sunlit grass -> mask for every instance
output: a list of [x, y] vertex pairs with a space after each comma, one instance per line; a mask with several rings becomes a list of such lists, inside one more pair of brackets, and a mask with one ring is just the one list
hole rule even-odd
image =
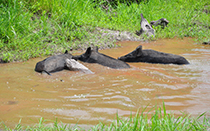
[[[2, 0], [0, 3], [0, 12], [1, 16], [0, 21], [0, 59], [2, 59], [6, 62], [22, 60], [28, 60], [29, 58], [38, 57], [45, 55], [51, 55], [58, 52], [62, 52], [67, 49], [74, 49], [78, 47], [78, 44], [83, 44], [83, 41], [87, 41], [90, 39], [98, 39], [98, 37], [94, 37], [94, 27], [106, 28], [116, 30], [134, 32], [140, 29], [140, 15], [142, 12], [148, 21], [157, 20], [161, 18], [166, 18], [170, 22], [167, 28], [163, 30], [161, 28], [155, 27], [156, 31], [156, 39], [160, 38], [187, 37], [194, 37], [201, 41], [209, 41], [210, 35], [209, 24], [210, 26], [210, 14], [205, 12], [204, 9], [208, 10], [209, 0], [176, 0], [172, 1], [160, 0], [149, 0], [146, 2], [136, 3], [132, 3], [128, 6], [125, 1], [124, 3], [120, 2], [116, 5], [111, 5], [107, 4], [107, 1], [93, 2], [93, 0]], [[106, 2], [106, 6], [102, 4]], [[99, 44], [97, 43], [91, 42], [94, 44]]]
[[[101, 122], [98, 124], [94, 126], [87, 129], [82, 128], [76, 125], [74, 126], [69, 125], [71, 124], [64, 124], [56, 119], [55, 121], [49, 120], [44, 120], [44, 118], [40, 118], [39, 122], [33, 126], [22, 126], [21, 123], [21, 119], [19, 122], [14, 128], [15, 131], [16, 130], [48, 130], [52, 131], [54, 130], [58, 131], [63, 130], [71, 130], [76, 131], [81, 130], [100, 131], [98, 130], [109, 131], [138, 131], [136, 130], [143, 131], [202, 131], [210, 129], [210, 125], [209, 118], [205, 117], [205, 112], [196, 118], [193, 118], [189, 116], [191, 115], [183, 114], [183, 115], [179, 117], [175, 117], [172, 113], [166, 113], [166, 109], [164, 104], [163, 102], [163, 107], [155, 107], [149, 111], [145, 112], [146, 108], [143, 109], [142, 112], [137, 111], [137, 112], [134, 117], [131, 112], [131, 116], [127, 118], [118, 116], [118, 114], [116, 114], [116, 118], [113, 122], [109, 124], [105, 124]], [[11, 130], [13, 130], [12, 128], [7, 127], [2, 121], [0, 129]], [[49, 122], [54, 123], [50, 125], [44, 123]]]

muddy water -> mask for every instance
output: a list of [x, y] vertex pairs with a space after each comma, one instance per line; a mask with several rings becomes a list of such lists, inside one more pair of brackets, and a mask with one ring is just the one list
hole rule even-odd
[[131, 112], [135, 113], [140, 108], [148, 106], [148, 110], [155, 105], [162, 105], [163, 99], [167, 110], [178, 115], [182, 114], [180, 111], [192, 114], [196, 116], [206, 111], [210, 111], [210, 46], [198, 45], [193, 43], [192, 39], [172, 39], [168, 40], [159, 40], [151, 43], [129, 42], [118, 43], [123, 47], [106, 50], [99, 50], [104, 53], [116, 58], [126, 54], [135, 49], [138, 45], [142, 44], [144, 49], [153, 49], [159, 51], [181, 55], [185, 57], [191, 64], [189, 65], [169, 65], [138, 63], [130, 63], [132, 69], [115, 70], [95, 64], [82, 63], [96, 74], [86, 74], [76, 71], [62, 71], [49, 76], [41, 75], [34, 71], [35, 64], [43, 58], [32, 59], [26, 62], [20, 63], [0, 64], [0, 121], [4, 121], [7, 126], [14, 127], [21, 118], [23, 125], [30, 125], [38, 122], [39, 117], [54, 120], [57, 118], [64, 123], [77, 123], [81, 126], [88, 126], [97, 124], [99, 120], [108, 122], [114, 120], [117, 111], [120, 116], [129, 116]]

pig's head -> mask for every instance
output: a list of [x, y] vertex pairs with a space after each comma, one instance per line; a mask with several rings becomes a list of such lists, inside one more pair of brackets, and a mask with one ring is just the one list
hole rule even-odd
[[133, 51], [129, 53], [124, 56], [119, 57], [118, 60], [124, 61], [127, 62], [131, 62], [136, 60], [134, 59], [141, 57], [142, 55], [142, 46], [141, 45], [139, 46]]
[[88, 60], [92, 52], [91, 47], [88, 47], [85, 53], [80, 55], [75, 56], [71, 57], [76, 60], [79, 60], [84, 62]]
[[71, 59], [73, 57], [72, 54], [68, 53], [67, 49], [64, 54], [65, 58]]
[[96, 55], [98, 52], [98, 47], [97, 46], [92, 49], [90, 48], [92, 47], [88, 47], [85, 53], [81, 55], [73, 56], [72, 55], [72, 59], [79, 60], [84, 62], [89, 61], [89, 58], [92, 57], [96, 56]]

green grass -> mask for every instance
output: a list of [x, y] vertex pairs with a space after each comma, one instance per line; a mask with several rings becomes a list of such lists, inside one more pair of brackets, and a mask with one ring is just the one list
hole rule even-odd
[[[132, 112], [129, 118], [127, 118], [119, 117], [117, 113], [116, 118], [116, 120], [109, 124], [105, 124], [101, 122], [98, 124], [90, 128], [89, 130], [93, 131], [97, 131], [101, 130], [106, 131], [138, 131], [136, 130], [143, 131], [204, 131], [210, 129], [210, 125], [209, 118], [206, 117], [204, 113], [197, 117], [198, 118], [193, 118], [189, 115], [183, 114], [183, 115], [179, 117], [175, 117], [172, 113], [166, 113], [166, 109], [164, 103], [163, 104], [163, 108], [159, 107], [157, 108], [155, 107], [146, 113], [145, 111], [146, 109], [145, 107], [142, 112], [137, 111], [136, 115], [132, 117]], [[49, 120], [45, 120], [42, 118], [40, 118], [39, 122], [33, 126], [27, 126], [25, 127], [21, 125], [21, 119], [14, 129], [15, 130], [29, 130], [27, 131], [34, 130], [32, 131], [39, 130], [44, 130], [42, 131], [51, 130], [49, 131], [70, 130], [74, 131], [83, 130], [88, 130], [75, 125], [76, 126], [66, 125], [56, 119], [56, 121]], [[8, 127], [2, 122], [0, 128], [6, 130], [14, 130]], [[55, 123], [50, 126], [45, 124], [45, 122], [51, 122]]]
[[[203, 11], [205, 10], [209, 10], [210, 0], [148, 0], [148, 2], [135, 3], [130, 3], [128, 7], [126, 2], [119, 1], [114, 4], [110, 5], [106, 0], [102, 0], [94, 3], [93, 0], [0, 0], [0, 12], [1, 16], [0, 21], [0, 59], [6, 62], [27, 60], [31, 58], [54, 54], [60, 52], [64, 52], [64, 50], [75, 49], [86, 43], [90, 43], [89, 40], [92, 39], [91, 43], [98, 45], [98, 34], [94, 32], [95, 27], [105, 28], [115, 30], [134, 32], [140, 29], [140, 16], [141, 12], [148, 21], [157, 20], [163, 17], [167, 19], [170, 23], [166, 29], [156, 28], [156, 39], [160, 38], [187, 37], [193, 37], [200, 41], [209, 41], [210, 35], [209, 24], [210, 26], [210, 14]], [[106, 42], [108, 38], [104, 39], [100, 39], [101, 43]]]

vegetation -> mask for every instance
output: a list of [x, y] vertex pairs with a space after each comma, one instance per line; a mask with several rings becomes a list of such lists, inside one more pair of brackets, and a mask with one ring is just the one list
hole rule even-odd
[[[117, 115], [116, 120], [109, 125], [106, 125], [102, 123], [100, 123], [97, 125], [90, 128], [89, 130], [93, 131], [97, 131], [101, 130], [106, 131], [129, 131], [133, 130], [134, 131], [138, 130], [145, 131], [193, 131], [208, 130], [210, 129], [210, 125], [209, 118], [208, 119], [205, 117], [205, 113], [201, 114], [200, 116], [195, 119], [190, 118], [190, 115], [184, 115], [177, 118], [172, 114], [167, 114], [166, 111], [164, 103], [163, 102], [163, 106], [162, 110], [161, 107], [155, 109], [154, 113], [150, 116], [150, 120], [148, 114], [151, 113], [151, 110], [145, 114], [144, 112], [146, 108], [141, 112], [141, 116], [139, 112], [138, 111], [134, 117], [132, 117], [132, 113], [129, 118], [120, 118], [117, 113]], [[85, 130], [80, 127], [76, 126], [71, 127], [70, 125], [64, 125], [62, 122], [58, 123], [57, 119], [52, 126], [46, 125], [43, 123], [47, 121], [40, 117], [39, 123], [34, 126], [29, 127], [31, 126], [25, 127], [21, 126], [21, 119], [20, 121], [14, 129], [15, 130], [24, 130], [24, 129], [28, 131], [31, 130], [41, 130], [45, 131], [48, 130], [53, 131], [53, 130], [57, 131], [62, 130], [71, 130], [76, 131], [81, 130]], [[0, 124], [5, 130], [13, 130], [9, 128], [8, 128], [3, 122], [2, 124]], [[201, 121], [201, 117], [203, 117], [202, 119]]]
[[[0, 0], [0, 62], [23, 61], [31, 58], [49, 55], [71, 49], [76, 49], [85, 44], [93, 44], [98, 45], [98, 39], [101, 35], [96, 32], [96, 27], [114, 30], [125, 31], [135, 33], [135, 31], [140, 29], [140, 14], [143, 13], [145, 18], [149, 21], [165, 18], [170, 21], [168, 27], [163, 30], [159, 27], [155, 27], [156, 31], [156, 39], [160, 38], [187, 37], [193, 37], [200, 41], [210, 41], [210, 0], [131, 0], [128, 2], [125, 0]], [[140, 116], [138, 112], [135, 117], [121, 118], [118, 115], [115, 121], [109, 125], [100, 123], [89, 130], [206, 130], [210, 128], [209, 120], [205, 117], [201, 120], [199, 119], [205, 115], [201, 114], [198, 118], [193, 119], [185, 115], [177, 118], [171, 114], [166, 114], [166, 110], [163, 105], [163, 111], [161, 108], [157, 108], [151, 118], [148, 117], [149, 112], [145, 115], [143, 111]], [[44, 125], [45, 120], [41, 118], [38, 124], [32, 127], [25, 127], [21, 126], [21, 121], [15, 128], [15, 130], [20, 130], [24, 129], [29, 130], [84, 130], [76, 126], [72, 127], [55, 121], [53, 127]], [[0, 128], [7, 130], [13, 130], [2, 123]], [[100, 41], [105, 42], [110, 38], [104, 38]]]
[[[156, 31], [156, 38], [190, 37], [195, 37], [201, 41], [209, 41], [210, 35], [209, 24], [210, 26], [210, 12], [209, 14], [210, 4], [209, 0], [133, 0], [129, 1], [117, 0], [0, 0], [0, 12], [1, 16], [0, 21], [0, 61], [7, 62], [25, 60], [31, 58], [54, 54], [66, 50], [78, 48], [85, 44], [96, 44], [94, 45], [105, 42], [110, 38], [101, 38], [99, 33], [95, 32], [97, 26], [98, 27], [114, 30], [134, 32], [140, 29], [140, 13], [143, 13], [145, 18], [149, 21], [165, 18], [170, 22], [167, 28], [163, 30], [157, 26]], [[99, 38], [101, 42], [97, 43]]]

